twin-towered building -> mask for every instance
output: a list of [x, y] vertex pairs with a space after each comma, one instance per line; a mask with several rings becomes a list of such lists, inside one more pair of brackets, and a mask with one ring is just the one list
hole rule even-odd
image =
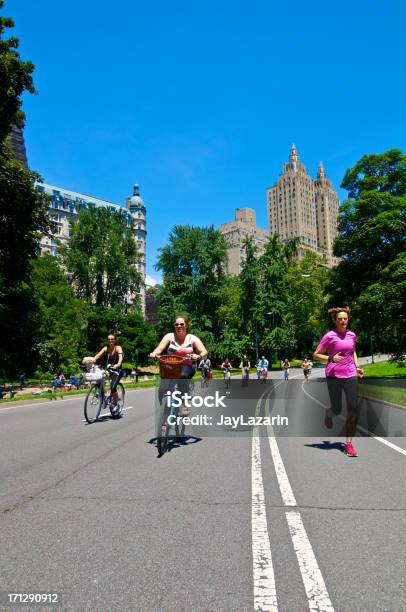
[[267, 189], [267, 206], [269, 231], [256, 226], [255, 213], [252, 209], [236, 209], [236, 220], [220, 225], [220, 231], [226, 238], [229, 244], [228, 254], [229, 258], [227, 272], [231, 274], [239, 274], [244, 256], [243, 240], [249, 235], [257, 247], [257, 253], [261, 254], [270, 235], [278, 235], [281, 241], [286, 241], [290, 238], [299, 237], [298, 258], [302, 258], [306, 251], [313, 251], [323, 258], [328, 266], [337, 265], [338, 259], [333, 256], [333, 242], [337, 235], [337, 228], [339, 209], [339, 201], [338, 196], [327, 177], [322, 163], [320, 163], [316, 180], [312, 179], [299, 159], [295, 145], [293, 144], [288, 161], [284, 165], [283, 172], [273, 187]]
[[339, 201], [338, 196], [327, 177], [322, 163], [320, 162], [316, 181], [307, 172], [304, 164], [300, 162], [295, 145], [293, 145], [290, 154], [288, 162], [284, 164], [284, 170], [274, 186], [267, 190], [267, 205], [270, 234], [278, 234], [282, 241], [297, 236], [300, 241], [298, 252], [299, 258], [303, 257], [304, 253], [309, 250], [314, 252], [324, 258], [329, 266], [335, 265], [338, 261], [333, 255], [333, 242], [337, 235], [337, 222], [339, 211]]

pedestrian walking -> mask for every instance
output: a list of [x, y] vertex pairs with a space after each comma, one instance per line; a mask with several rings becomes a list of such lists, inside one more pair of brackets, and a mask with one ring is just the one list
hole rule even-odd
[[288, 359], [285, 359], [282, 365], [284, 372], [284, 378], [286, 382], [289, 378], [290, 368], [290, 363]]

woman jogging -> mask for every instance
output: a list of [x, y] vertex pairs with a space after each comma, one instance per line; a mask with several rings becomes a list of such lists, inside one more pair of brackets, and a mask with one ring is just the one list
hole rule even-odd
[[346, 397], [347, 407], [346, 432], [345, 453], [350, 457], [357, 457], [357, 453], [352, 443], [353, 438], [355, 434], [358, 416], [357, 411], [358, 404], [357, 379], [363, 377], [364, 371], [359, 367], [355, 349], [356, 343], [356, 334], [347, 329], [350, 317], [350, 309], [347, 307], [330, 309], [329, 312], [335, 324], [335, 329], [325, 334], [314, 352], [314, 358], [327, 364], [326, 369], [327, 383], [331, 407], [325, 411], [325, 426], [331, 430], [333, 424], [332, 417], [340, 414], [342, 407], [342, 392], [344, 391]]
[[306, 382], [308, 381], [311, 370], [313, 364], [305, 357], [304, 361], [303, 361], [301, 366]]

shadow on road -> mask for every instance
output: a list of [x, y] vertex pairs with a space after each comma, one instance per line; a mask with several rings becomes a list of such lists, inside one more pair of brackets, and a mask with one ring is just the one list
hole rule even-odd
[[[200, 442], [203, 439], [201, 438], [193, 436], [186, 435], [179, 437], [173, 436], [169, 436], [167, 448], [165, 452], [170, 452], [175, 449], [179, 448], [182, 446], [186, 446]], [[152, 445], [157, 443], [158, 438], [155, 437], [148, 440], [148, 443]], [[158, 454], [157, 458], [160, 458], [164, 455]]]
[[304, 446], [312, 448], [316, 448], [320, 450], [327, 450], [325, 451], [333, 450], [337, 450], [343, 453], [345, 452], [344, 446], [343, 443], [339, 442], [333, 442], [325, 440], [323, 442], [311, 444], [305, 444]]

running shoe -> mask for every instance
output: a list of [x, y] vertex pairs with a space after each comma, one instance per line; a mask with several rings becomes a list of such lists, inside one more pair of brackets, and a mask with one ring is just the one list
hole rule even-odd
[[346, 442], [345, 444], [344, 442], [345, 453], [347, 456], [352, 457], [356, 457], [358, 456], [357, 452], [351, 442]]
[[332, 416], [328, 413], [326, 412], [325, 414], [324, 423], [327, 429], [332, 429], [333, 425], [333, 423]]

